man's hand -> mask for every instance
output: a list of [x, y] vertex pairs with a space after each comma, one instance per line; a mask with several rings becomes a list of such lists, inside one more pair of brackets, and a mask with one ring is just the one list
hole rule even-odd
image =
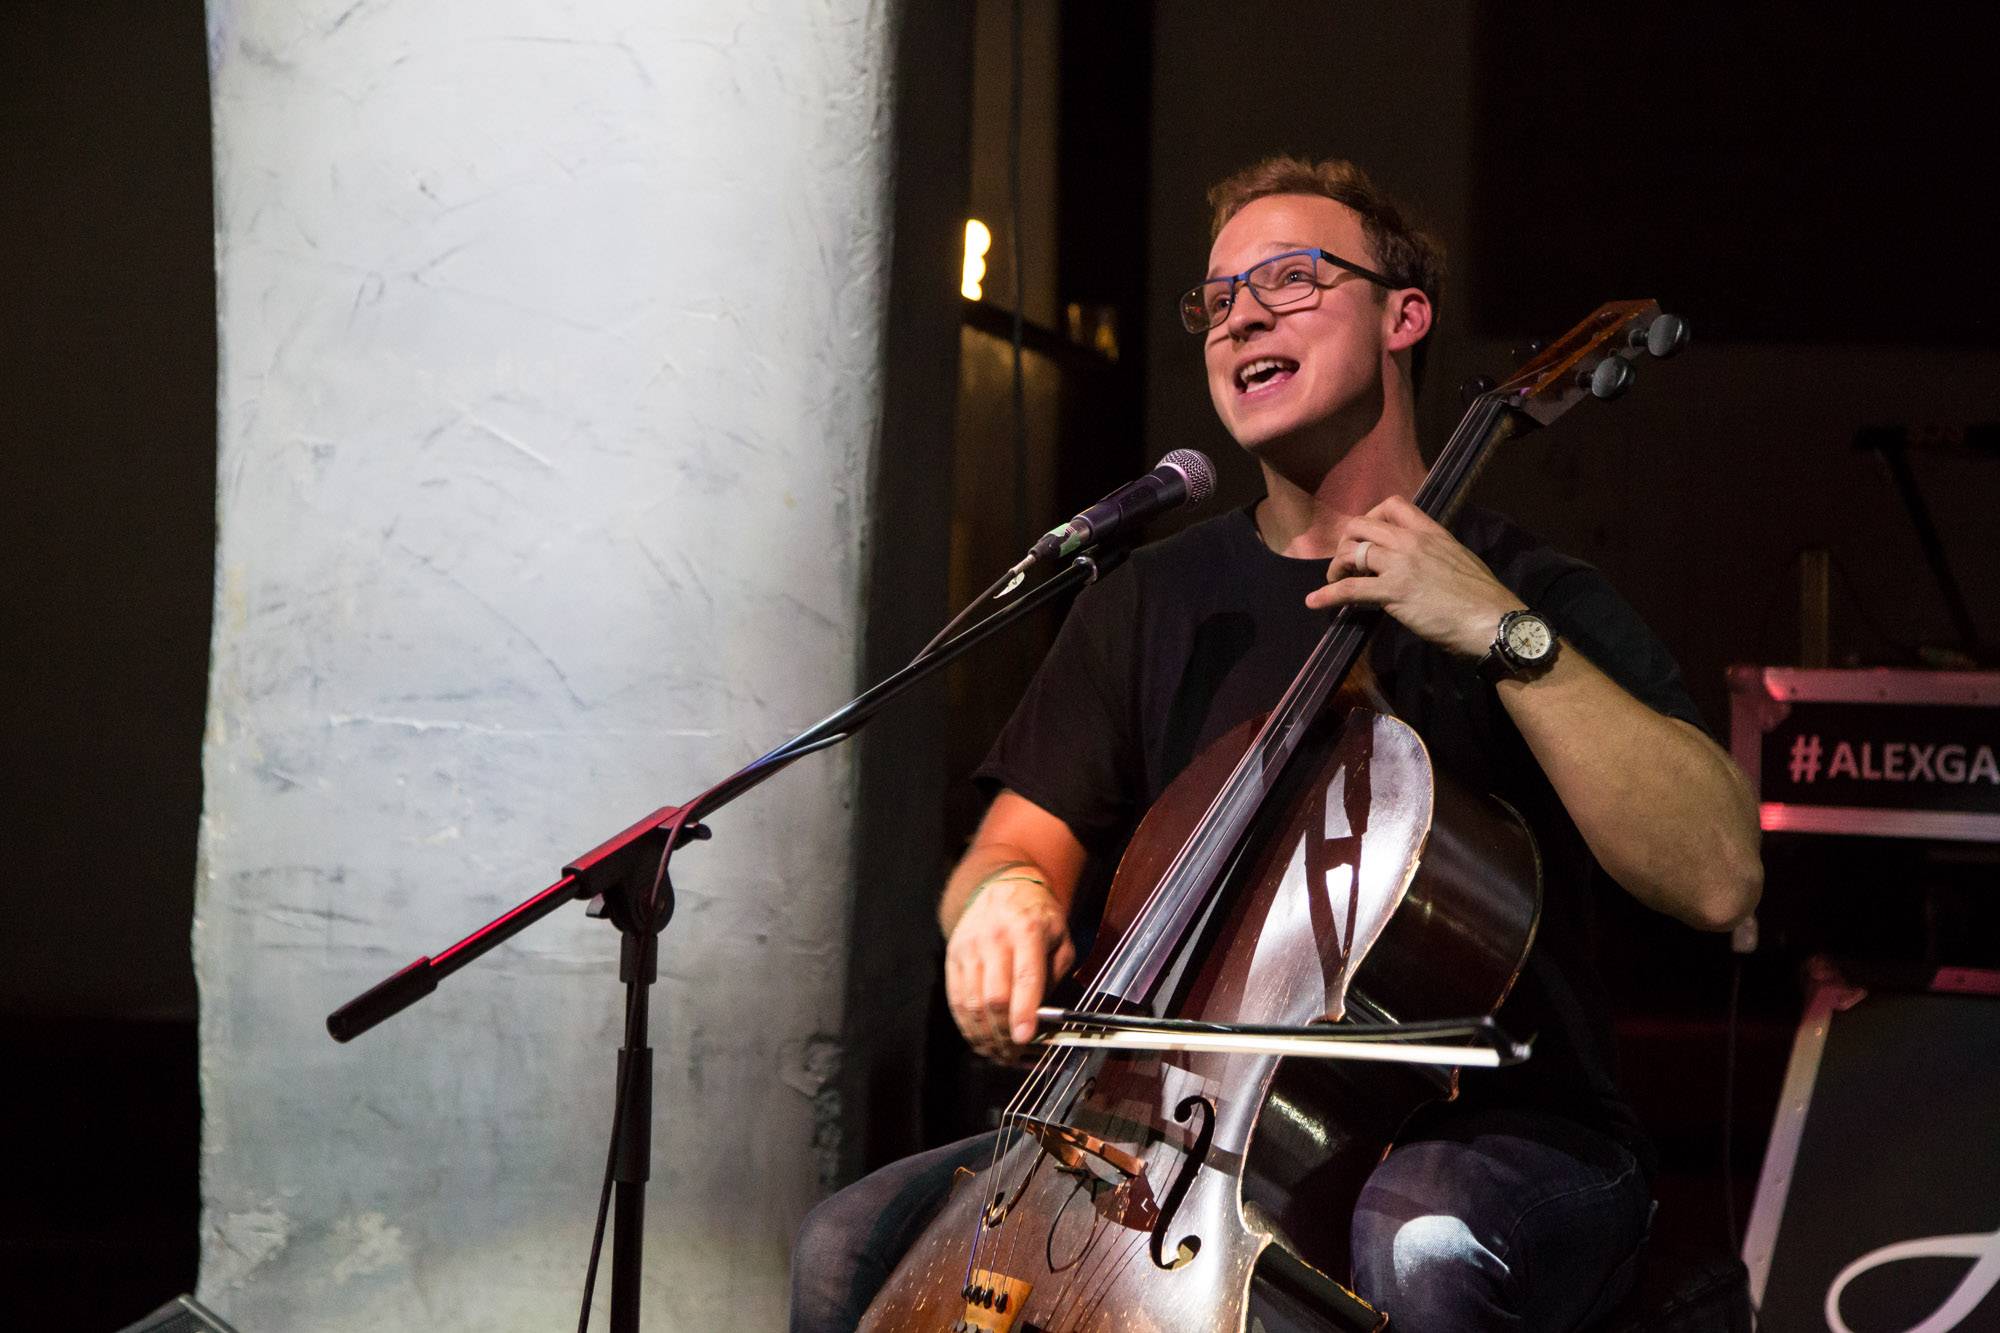
[[1479, 657], [1491, 646], [1502, 614], [1525, 605], [1494, 576], [1482, 560], [1409, 500], [1394, 495], [1363, 514], [1346, 521], [1327, 575], [1329, 582], [1306, 597], [1307, 605], [1322, 610], [1353, 602], [1377, 605], [1420, 638], [1462, 656]]
[[[1728, 930], [1755, 909], [1763, 879], [1754, 795], [1728, 756], [1692, 724], [1665, 717], [1639, 701], [1569, 645], [1550, 669], [1530, 681], [1502, 680], [1494, 690], [1600, 864], [1638, 901], [1702, 930]], [[1392, 497], [1344, 524], [1326, 584], [1306, 597], [1307, 605], [1323, 609], [1351, 603], [1377, 604], [1420, 638], [1468, 658], [1489, 649], [1503, 613], [1524, 607], [1479, 558], [1407, 499]]]
[[996, 1059], [1012, 1059], [1033, 1036], [1036, 1025], [1034, 1015], [1051, 978], [1066, 973], [1076, 960], [1064, 913], [1040, 871], [1030, 862], [996, 868], [979, 883], [953, 928], [948, 941], [945, 968], [947, 994], [952, 1016], [969, 1043], [981, 1054]]

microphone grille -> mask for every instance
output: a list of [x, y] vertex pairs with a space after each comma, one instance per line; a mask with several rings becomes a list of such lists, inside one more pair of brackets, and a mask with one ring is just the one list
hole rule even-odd
[[1215, 473], [1210, 459], [1203, 453], [1190, 449], [1172, 450], [1160, 460], [1159, 466], [1172, 468], [1183, 475], [1187, 488], [1187, 505], [1197, 505], [1206, 501], [1213, 492], [1215, 485]]

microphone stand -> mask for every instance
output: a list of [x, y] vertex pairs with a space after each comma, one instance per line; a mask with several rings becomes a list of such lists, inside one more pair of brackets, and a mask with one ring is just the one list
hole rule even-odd
[[622, 932], [619, 975], [627, 990], [625, 1039], [620, 1049], [610, 1175], [615, 1184], [611, 1333], [638, 1333], [645, 1188], [650, 1172], [653, 1089], [652, 1052], [648, 1042], [648, 995], [657, 974], [658, 937], [672, 916], [675, 901], [667, 866], [674, 850], [690, 841], [707, 839], [711, 833], [701, 821], [804, 756], [844, 741], [893, 699], [994, 633], [1082, 583], [1091, 582], [1123, 560], [1124, 550], [1092, 548], [1076, 555], [1063, 569], [1022, 596], [933, 647], [832, 714], [682, 805], [662, 807], [565, 865], [560, 879], [435, 956], [421, 957], [329, 1014], [326, 1027], [336, 1042], [348, 1041], [432, 993], [443, 979], [574, 899], [592, 898], [589, 915], [607, 918]]

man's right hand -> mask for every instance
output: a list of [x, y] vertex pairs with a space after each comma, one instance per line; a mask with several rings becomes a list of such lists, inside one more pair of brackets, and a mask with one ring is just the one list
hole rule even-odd
[[947, 995], [952, 1016], [968, 1042], [981, 1054], [1001, 1061], [1017, 1056], [1036, 1031], [1035, 1013], [1052, 976], [1061, 977], [1075, 962], [1075, 951], [1068, 932], [1065, 912], [1035, 865], [1013, 865], [994, 872], [973, 895], [949, 935], [945, 965]]

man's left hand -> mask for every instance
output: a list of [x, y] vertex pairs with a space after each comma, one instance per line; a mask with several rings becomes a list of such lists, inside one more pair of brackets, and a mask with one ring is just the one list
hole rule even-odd
[[1344, 524], [1327, 576], [1329, 583], [1306, 597], [1307, 606], [1323, 610], [1351, 603], [1377, 605], [1420, 638], [1461, 656], [1478, 657], [1491, 646], [1501, 615], [1524, 607], [1524, 603], [1496, 579], [1488, 567], [1445, 528], [1404, 497], [1393, 496]]

